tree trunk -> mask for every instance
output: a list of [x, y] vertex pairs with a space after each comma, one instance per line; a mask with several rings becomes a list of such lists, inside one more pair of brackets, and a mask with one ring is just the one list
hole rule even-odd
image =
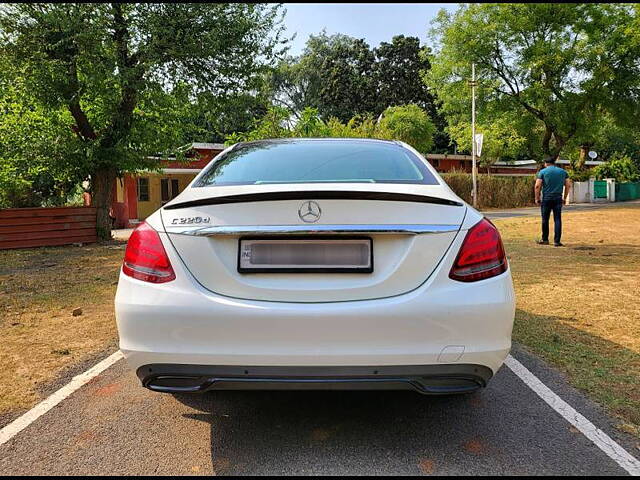
[[545, 125], [545, 132], [542, 141], [542, 152], [545, 157], [547, 157], [551, 156], [551, 151], [550, 144], [552, 136], [552, 132], [551, 128], [547, 125]]
[[107, 240], [111, 239], [111, 233], [112, 221], [109, 215], [109, 211], [111, 207], [113, 187], [117, 174], [115, 169], [109, 168], [104, 168], [97, 171], [91, 175], [94, 205], [97, 209], [97, 222], [96, 227], [98, 237], [103, 240]]
[[557, 160], [559, 157], [562, 150], [566, 144], [566, 138], [560, 135], [556, 132], [553, 132], [553, 136], [554, 144], [550, 151], [551, 157]]
[[581, 146], [580, 144], [580, 149], [579, 158], [577, 162], [574, 166], [574, 169], [577, 171], [583, 170], [584, 168], [587, 157], [588, 151], [590, 150], [591, 146], [590, 144], [582, 144]]

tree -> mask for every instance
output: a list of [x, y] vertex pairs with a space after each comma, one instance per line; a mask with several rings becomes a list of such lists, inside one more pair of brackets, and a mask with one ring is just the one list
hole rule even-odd
[[412, 103], [426, 110], [434, 108], [434, 100], [426, 84], [421, 81], [421, 72], [426, 72], [430, 67], [428, 56], [430, 50], [426, 47], [421, 47], [418, 37], [406, 37], [402, 35], [392, 37], [391, 43], [383, 42], [374, 50], [376, 60], [375, 67], [375, 74], [378, 91], [378, 99], [380, 112], [390, 106], [404, 105]]
[[221, 98], [209, 92], [205, 92], [190, 100], [184, 112], [183, 125], [194, 125], [192, 129], [186, 131], [177, 144], [182, 145], [193, 142], [211, 142], [215, 143], [222, 142], [230, 133], [245, 131], [251, 128], [254, 119], [264, 116], [271, 104], [261, 91], [241, 91]]
[[373, 77], [374, 61], [374, 54], [364, 40], [350, 37], [342, 34], [328, 35], [323, 31], [319, 34], [310, 36], [301, 56], [285, 58], [268, 76], [272, 99], [275, 104], [289, 109], [296, 118], [307, 107], [316, 108], [324, 120], [335, 117], [345, 122], [354, 115], [368, 113], [375, 110], [376, 100], [375, 81]]
[[380, 123], [380, 127], [383, 137], [403, 141], [411, 145], [419, 151], [425, 153], [430, 151], [433, 145], [433, 139], [436, 128], [426, 112], [417, 105], [413, 104], [402, 106], [395, 106], [387, 108], [384, 112]]
[[445, 131], [446, 121], [438, 111], [436, 99], [431, 91], [421, 78], [431, 67], [430, 61], [431, 51], [428, 47], [421, 46], [418, 37], [393, 36], [391, 43], [383, 42], [373, 51], [376, 59], [375, 68], [375, 76], [378, 104], [374, 114], [378, 114], [391, 106], [414, 104], [426, 111], [435, 124], [434, 144], [429, 148], [438, 152], [447, 151], [451, 141]]
[[255, 79], [272, 59], [281, 53], [280, 7], [261, 4], [15, 4], [3, 6], [0, 12], [0, 49], [10, 63], [14, 77], [23, 79], [28, 89], [43, 108], [68, 111], [69, 126], [80, 152], [74, 167], [90, 177], [93, 196], [97, 210], [98, 233], [102, 239], [110, 237], [109, 209], [115, 178], [123, 172], [156, 167], [157, 161], [149, 160], [148, 155], [168, 150], [193, 127], [182, 122], [184, 110], [197, 95], [206, 92], [222, 99], [237, 92], [253, 88]]
[[429, 49], [421, 46], [418, 37], [395, 36], [390, 43], [384, 42], [373, 50], [362, 40], [343, 35], [331, 35], [321, 32], [318, 36], [311, 35], [302, 56], [285, 58], [267, 77], [273, 104], [289, 109], [296, 119], [307, 106], [316, 109], [325, 121], [335, 118], [344, 124], [354, 117], [378, 117], [387, 107], [414, 104], [425, 110], [436, 125], [435, 146], [436, 151], [446, 151], [450, 142], [444, 130], [446, 122], [438, 112], [433, 94], [421, 79], [421, 74], [430, 68]]
[[321, 117], [316, 109], [308, 107], [303, 110], [297, 119], [293, 119], [288, 109], [277, 106], [271, 107], [265, 116], [255, 121], [253, 128], [245, 132], [238, 132], [228, 136], [225, 144], [230, 145], [238, 142], [277, 138], [323, 137], [346, 138], [373, 138], [405, 141], [417, 149], [424, 152], [429, 150], [433, 143], [433, 133], [435, 128], [427, 113], [416, 105], [389, 107], [383, 114], [382, 118], [379, 122], [372, 115], [356, 115], [345, 123], [334, 117], [325, 122]]
[[272, 138], [283, 138], [292, 136], [291, 129], [289, 125], [291, 114], [286, 108], [277, 106], [271, 106], [262, 118], [255, 120], [253, 126], [249, 130], [242, 132], [235, 132], [227, 136], [226, 144], [231, 145], [240, 142], [244, 142]]
[[313, 60], [310, 64], [318, 64], [321, 74], [322, 86], [319, 92], [319, 102], [318, 107], [320, 114], [324, 119], [334, 117], [344, 122], [348, 120], [355, 115], [368, 113], [375, 111], [376, 95], [376, 88], [373, 74], [375, 58], [368, 44], [362, 39], [356, 39], [341, 34], [329, 36], [323, 34], [316, 36], [311, 36], [307, 44], [306, 53], [311, 56]]
[[346, 122], [354, 116], [368, 114], [376, 111], [378, 103], [374, 68], [375, 64], [375, 56], [366, 41], [340, 34], [328, 35], [324, 31], [319, 34], [310, 36], [301, 56], [285, 58], [268, 77], [272, 97], [275, 104], [289, 109], [296, 118], [307, 107], [316, 108], [324, 120], [334, 117]]
[[597, 153], [597, 160], [606, 161], [615, 156], [621, 155], [630, 157], [640, 168], [640, 130], [631, 125], [624, 125], [617, 122], [612, 116], [607, 114], [595, 119], [594, 132], [588, 144], [577, 139], [568, 143], [568, 149], [567, 156], [574, 167], [584, 162], [584, 153], [583, 149], [587, 147]]
[[[517, 120], [511, 115], [504, 114], [487, 120], [481, 123], [476, 122], [476, 134], [484, 134], [481, 156], [477, 158], [480, 167], [486, 167], [488, 172], [491, 165], [498, 161], [510, 161], [518, 159], [527, 149], [527, 139], [520, 134], [517, 126]], [[450, 136], [463, 151], [472, 151], [472, 131], [470, 121], [461, 121], [452, 125], [448, 129]]]
[[70, 113], [63, 109], [47, 109], [38, 104], [29, 93], [21, 79], [9, 78], [6, 74], [6, 65], [1, 65], [0, 70], [0, 208], [17, 207], [32, 207], [44, 204], [51, 205], [63, 204], [81, 181], [82, 175], [75, 167], [79, 146], [68, 126], [70, 119]]
[[267, 73], [266, 83], [269, 96], [274, 104], [286, 108], [296, 117], [307, 107], [318, 109], [320, 104], [320, 92], [322, 88], [322, 80], [318, 56], [309, 54], [304, 54], [298, 57], [288, 57], [284, 59], [271, 71]]
[[617, 4], [557, 4], [473, 4], [462, 6], [453, 16], [442, 10], [436, 20], [432, 33], [439, 43], [438, 51], [432, 62], [432, 68], [425, 77], [426, 82], [433, 87], [443, 104], [443, 111], [450, 123], [469, 111], [470, 93], [467, 83], [472, 62], [476, 62], [480, 87], [479, 92], [480, 101], [492, 105], [493, 111], [531, 117], [540, 128], [539, 147], [544, 156], [557, 156], [569, 142], [577, 140], [582, 145], [587, 145], [594, 135], [594, 119], [608, 112], [615, 116], [618, 121], [637, 122], [640, 70], [638, 33], [632, 33], [638, 22], [633, 6]]

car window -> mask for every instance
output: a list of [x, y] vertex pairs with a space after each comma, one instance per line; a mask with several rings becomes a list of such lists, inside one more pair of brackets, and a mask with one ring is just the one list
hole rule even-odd
[[255, 142], [240, 146], [228, 152], [209, 165], [195, 186], [264, 184], [281, 183], [332, 183], [339, 182], [362, 183], [405, 183], [437, 185], [438, 181], [421, 160], [410, 151], [399, 145], [392, 143], [350, 140], [341, 141], [337, 140], [326, 141], [316, 140], [283, 140], [276, 141]]

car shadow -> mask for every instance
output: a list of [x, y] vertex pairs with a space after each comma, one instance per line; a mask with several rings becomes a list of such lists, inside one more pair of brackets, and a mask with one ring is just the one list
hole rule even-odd
[[[409, 473], [420, 474], [425, 467], [429, 471], [429, 459], [421, 466], [421, 459], [425, 454], [421, 442], [433, 432], [447, 432], [453, 424], [469, 424], [473, 417], [468, 407], [480, 405], [482, 393], [448, 396], [425, 396], [409, 391], [220, 391], [197, 395], [174, 395], [177, 400], [199, 411], [184, 417], [209, 423], [211, 428], [211, 455], [213, 470], [216, 474], [293, 474], [361, 472], [366, 473], [392, 471], [399, 471], [390, 459], [399, 457], [408, 458], [409, 462], [401, 461]], [[461, 412], [465, 412], [468, 421], [461, 421]], [[474, 437], [470, 427], [469, 438]]]

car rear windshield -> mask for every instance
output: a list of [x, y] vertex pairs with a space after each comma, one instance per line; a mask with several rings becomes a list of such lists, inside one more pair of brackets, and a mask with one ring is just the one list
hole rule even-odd
[[333, 183], [338, 182], [361, 183], [403, 183], [437, 185], [439, 182], [421, 160], [410, 151], [395, 143], [351, 140], [332, 140], [328, 141], [316, 140], [285, 140], [275, 141], [255, 142], [240, 146], [219, 157], [209, 165], [195, 186], [295, 183]]

